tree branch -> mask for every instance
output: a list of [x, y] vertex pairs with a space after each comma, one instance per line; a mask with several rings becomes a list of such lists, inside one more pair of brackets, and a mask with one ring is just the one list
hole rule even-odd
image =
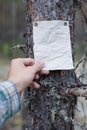
[[67, 93], [65, 94], [72, 95], [70, 94], [78, 96], [87, 97], [87, 89], [79, 88], [74, 88], [73, 89], [69, 89], [65, 92]]
[[80, 58], [80, 60], [76, 66], [75, 69], [76, 71], [77, 69], [82, 62], [87, 60], [87, 51], [84, 56], [83, 56], [81, 60]]

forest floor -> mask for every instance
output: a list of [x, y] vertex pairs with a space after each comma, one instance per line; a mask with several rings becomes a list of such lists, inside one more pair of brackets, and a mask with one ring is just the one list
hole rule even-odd
[[[78, 111], [76, 111], [76, 117], [77, 121], [81, 123], [82, 124], [87, 124], [87, 101], [83, 98], [79, 97], [81, 98], [78, 98], [78, 100], [77, 107]], [[20, 112], [17, 114], [12, 118], [8, 121], [7, 122], [2, 130], [22, 130], [22, 119], [21, 112]], [[10, 62], [9, 60], [1, 59], [0, 60], [0, 82], [6, 80], [8, 70]], [[83, 130], [81, 128], [76, 126], [75, 129], [78, 130]]]

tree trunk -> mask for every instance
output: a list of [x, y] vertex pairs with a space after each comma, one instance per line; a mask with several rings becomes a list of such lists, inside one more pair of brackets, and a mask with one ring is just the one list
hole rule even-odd
[[[74, 130], [74, 126], [73, 123], [76, 101], [76, 97], [71, 95], [66, 95], [65, 92], [67, 89], [68, 88], [74, 88], [78, 86], [78, 80], [77, 80], [75, 75], [74, 70], [63, 70], [59, 71], [51, 71], [49, 75], [50, 76], [42, 76], [42, 74], [39, 81], [38, 81], [41, 85], [40, 89], [37, 90], [37, 89], [30, 88], [26, 90], [24, 96], [23, 123], [23, 130], [70, 130]], [[32, 21], [36, 21], [41, 20], [39, 21], [50, 20], [67, 20], [69, 21], [71, 37], [72, 44], [72, 48], [73, 48], [74, 40], [74, 35], [73, 37], [74, 31], [74, 4], [73, 0], [27, 0], [27, 10], [28, 8], [26, 20], [27, 22], [27, 31], [25, 35], [23, 36], [26, 36], [26, 56], [29, 57], [33, 57], [33, 41], [32, 34], [33, 36], [32, 29]], [[72, 51], [73, 53], [73, 60], [74, 58], [74, 51]]]

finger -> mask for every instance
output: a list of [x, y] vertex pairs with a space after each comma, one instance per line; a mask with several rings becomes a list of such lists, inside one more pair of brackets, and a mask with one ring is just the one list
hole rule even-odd
[[44, 65], [44, 63], [39, 61], [37, 62], [35, 62], [34, 66], [33, 64], [33, 69], [35, 73], [36, 73], [42, 69]]
[[36, 80], [39, 79], [39, 75], [37, 74], [36, 74], [34, 79]]
[[26, 66], [30, 66], [34, 64], [35, 63], [34, 59], [30, 58], [21, 58], [22, 63]]
[[49, 73], [49, 71], [47, 70], [41, 70], [40, 73], [43, 74], [48, 75]]
[[37, 82], [33, 81], [31, 85], [35, 88], [40, 88], [40, 86]]

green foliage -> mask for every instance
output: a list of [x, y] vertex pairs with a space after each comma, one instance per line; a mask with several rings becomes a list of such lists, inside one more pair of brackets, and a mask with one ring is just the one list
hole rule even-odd
[[5, 57], [6, 58], [11, 57], [10, 44], [8, 43], [4, 43], [0, 45], [0, 55], [1, 57]]
[[[23, 51], [18, 48], [12, 48], [15, 46], [8, 43], [4, 43], [0, 45], [0, 57], [10, 58], [23, 57], [25, 56], [23, 52]], [[22, 44], [20, 42], [17, 43]]]
[[8, 56], [10, 51], [9, 50], [9, 44], [5, 43], [3, 46], [3, 50], [2, 48], [3, 52], [2, 50], [4, 56]]

